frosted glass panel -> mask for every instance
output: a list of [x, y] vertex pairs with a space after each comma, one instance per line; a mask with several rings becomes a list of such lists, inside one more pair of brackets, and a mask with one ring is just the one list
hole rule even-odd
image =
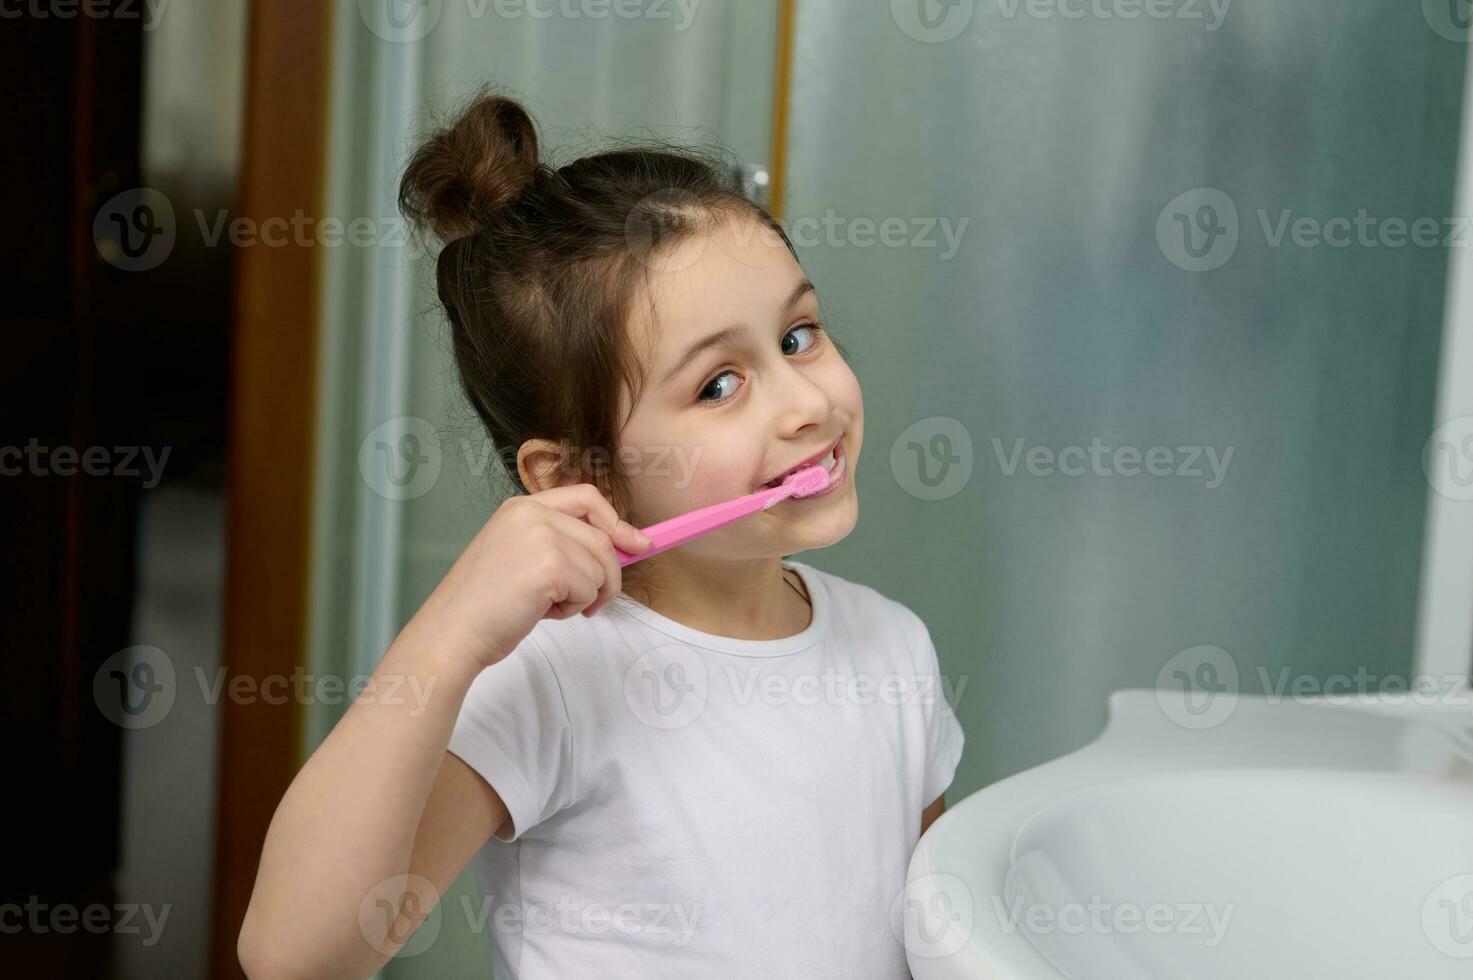
[[[1250, 693], [1287, 676], [1409, 675], [1426, 493], [1419, 455], [1430, 430], [1448, 251], [1439, 233], [1414, 245], [1406, 228], [1421, 216], [1442, 227], [1451, 210], [1465, 47], [1436, 34], [1415, 2], [1171, 4], [1171, 17], [1101, 17], [1124, 4], [937, 3], [921, 0], [861, 5], [813, 0], [799, 4], [787, 223], [811, 222], [803, 262], [818, 285], [828, 320], [853, 352], [867, 401], [859, 529], [837, 548], [810, 556], [815, 564], [866, 581], [912, 605], [932, 628], [969, 742], [952, 798], [1081, 745], [1100, 730], [1108, 691], [1152, 685], [1171, 656], [1202, 645], [1224, 650]], [[942, 500], [943, 458], [950, 459], [962, 487]], [[890, 221], [889, 245], [873, 231]]]

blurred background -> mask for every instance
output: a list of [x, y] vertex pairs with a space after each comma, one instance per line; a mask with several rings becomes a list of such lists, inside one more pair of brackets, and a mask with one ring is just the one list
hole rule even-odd
[[[280, 795], [396, 634], [508, 490], [458, 390], [424, 255], [410, 242], [393, 200], [408, 144], [434, 117], [489, 80], [527, 103], [556, 164], [598, 149], [606, 137], [722, 142], [745, 163], [732, 177], [780, 216], [864, 387], [867, 419], [859, 527], [842, 544], [800, 559], [879, 589], [913, 608], [929, 625], [968, 744], [949, 801], [1081, 746], [1101, 731], [1109, 691], [1186, 682], [1256, 692], [1346, 678], [1360, 689], [1468, 676], [1473, 658], [1473, 160], [1464, 91], [1473, 12], [1463, 0], [1311, 4], [1273, 0], [173, 0], [103, 3], [32, 0], [3, 7], [6, 173], [16, 211], [7, 239], [1, 503], [5, 529], [6, 719], [20, 769], [20, 831], [4, 875], [0, 925], [33, 976], [239, 977], [234, 948], [265, 831]], [[468, 872], [435, 915], [437, 938], [384, 970], [391, 977], [485, 976], [486, 930], [456, 912], [478, 895]]]

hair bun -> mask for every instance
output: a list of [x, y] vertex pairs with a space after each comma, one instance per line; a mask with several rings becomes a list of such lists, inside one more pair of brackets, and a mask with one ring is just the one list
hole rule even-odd
[[399, 209], [419, 227], [427, 227], [445, 243], [476, 231], [500, 208], [517, 198], [532, 181], [538, 167], [538, 140], [534, 121], [519, 102], [502, 96], [482, 94], [474, 96], [451, 124], [434, 132], [419, 145], [402, 177], [399, 190]]

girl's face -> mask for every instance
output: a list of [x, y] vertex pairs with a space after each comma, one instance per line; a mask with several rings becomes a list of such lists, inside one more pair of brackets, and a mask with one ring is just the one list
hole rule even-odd
[[[787, 500], [682, 546], [685, 553], [704, 557], [742, 559], [779, 556], [831, 545], [846, 536], [857, 522], [858, 502], [855, 481], [863, 434], [863, 406], [858, 380], [820, 325], [817, 294], [781, 238], [752, 217], [727, 219], [709, 232], [686, 240], [650, 262], [650, 293], [636, 303], [628, 325], [647, 377], [641, 396], [619, 438], [619, 468], [630, 489], [634, 512], [625, 518], [642, 527], [703, 506], [756, 492], [771, 480], [837, 448], [842, 476], [821, 496]], [[621, 417], [628, 412], [628, 390], [621, 397]]]

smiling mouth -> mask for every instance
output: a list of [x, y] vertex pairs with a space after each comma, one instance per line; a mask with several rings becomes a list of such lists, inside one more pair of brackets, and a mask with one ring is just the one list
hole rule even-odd
[[770, 489], [779, 486], [789, 475], [812, 465], [819, 465], [829, 472], [833, 472], [839, 461], [843, 456], [842, 436], [821, 456], [794, 467], [782, 473], [761, 485], [759, 489]]

